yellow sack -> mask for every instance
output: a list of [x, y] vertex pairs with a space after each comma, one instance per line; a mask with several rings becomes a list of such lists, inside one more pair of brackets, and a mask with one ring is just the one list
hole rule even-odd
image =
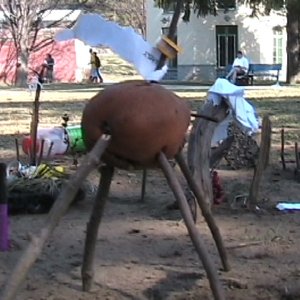
[[66, 176], [64, 168], [61, 166], [50, 166], [46, 164], [41, 164], [37, 167], [35, 177], [44, 178], [51, 178], [55, 179], [59, 178], [64, 177]]

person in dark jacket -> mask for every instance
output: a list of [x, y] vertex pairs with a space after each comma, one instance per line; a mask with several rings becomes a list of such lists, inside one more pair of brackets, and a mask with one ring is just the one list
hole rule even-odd
[[91, 57], [91, 62], [90, 60], [91, 68], [91, 81], [96, 83], [98, 82], [102, 83], [103, 82], [103, 78], [100, 71], [101, 63], [100, 59], [98, 56], [96, 52], [92, 52]]
[[53, 74], [54, 66], [55, 62], [52, 56], [48, 53], [46, 57], [43, 65], [46, 69], [45, 80], [50, 83], [53, 82]]

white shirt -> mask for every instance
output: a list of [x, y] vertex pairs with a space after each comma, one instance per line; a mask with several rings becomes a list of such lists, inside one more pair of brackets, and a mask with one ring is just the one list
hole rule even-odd
[[241, 66], [239, 67], [245, 68], [246, 73], [247, 72], [249, 67], [249, 63], [247, 58], [243, 56], [240, 59], [239, 57], [235, 58], [235, 59], [233, 63], [233, 67], [236, 66]]

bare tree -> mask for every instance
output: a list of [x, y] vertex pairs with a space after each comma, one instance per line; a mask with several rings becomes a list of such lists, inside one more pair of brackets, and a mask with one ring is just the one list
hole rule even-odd
[[124, 0], [120, 1], [116, 0], [87, 0], [83, 3], [78, 0], [65, 0], [64, 3], [60, 3], [61, 7], [76, 9], [80, 8], [86, 11], [99, 13], [103, 16], [110, 20], [118, 23], [124, 26], [130, 26], [134, 28], [141, 34], [145, 36], [146, 27], [145, 12], [145, 4], [146, 0]]
[[[100, 0], [67, 0], [63, 1], [59, 0], [0, 0], [0, 12], [3, 15], [1, 36], [2, 40], [4, 35], [13, 41], [14, 44], [18, 70], [18, 76], [17, 85], [24, 86], [26, 83], [28, 75], [28, 65], [30, 54], [37, 51], [53, 42], [53, 28], [57, 28], [62, 26], [67, 27], [74, 24], [66, 22], [67, 17], [76, 9], [80, 9], [84, 11], [98, 12], [111, 20], [127, 26], [131, 26], [138, 30], [145, 37], [146, 24], [145, 26], [145, 0], [126, 0], [122, 1]], [[61, 8], [69, 8], [68, 12], [59, 18], [51, 22], [45, 23], [45, 17], [55, 9]], [[43, 28], [43, 35], [40, 33]]]
[[15, 49], [19, 77], [16, 83], [21, 86], [25, 86], [27, 79], [29, 58], [30, 54], [53, 42], [53, 38], [52, 34], [44, 35], [39, 34], [43, 28], [51, 28], [58, 27], [63, 23], [67, 16], [73, 12], [69, 10], [65, 15], [54, 21], [45, 24], [43, 21], [45, 16], [58, 7], [60, 0], [0, 0], [0, 11], [3, 15], [2, 26], [2, 31], [13, 41]]
[[146, 32], [145, 9], [145, 0], [129, 0], [119, 1], [103, 0], [102, 3], [103, 13], [109, 16], [112, 20], [124, 25], [130, 26], [136, 29], [145, 37]]

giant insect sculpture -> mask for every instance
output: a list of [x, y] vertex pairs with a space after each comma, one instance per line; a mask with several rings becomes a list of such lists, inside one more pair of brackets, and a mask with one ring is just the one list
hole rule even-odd
[[98, 168], [101, 174], [97, 193], [90, 219], [88, 223], [82, 270], [82, 276], [83, 290], [88, 291], [91, 287], [93, 280], [93, 261], [98, 230], [115, 168], [127, 169], [148, 168], [161, 168], [179, 204], [179, 207], [193, 243], [206, 271], [215, 300], [224, 300], [225, 296], [216, 269], [204, 244], [192, 216], [183, 190], [168, 160], [175, 158], [190, 187], [197, 199], [199, 205], [216, 242], [225, 270], [229, 268], [220, 232], [206, 204], [202, 201], [199, 189], [189, 171], [182, 152], [191, 114], [188, 104], [172, 92], [157, 84], [140, 80], [123, 82], [107, 87], [88, 102], [83, 112], [81, 125], [84, 139], [87, 148], [90, 152], [86, 155], [85, 160], [58, 197], [53, 206], [39, 235], [35, 236], [28, 246], [7, 282], [2, 292], [1, 300], [10, 300], [14, 298], [18, 288], [30, 267], [36, 260], [44, 244], [64, 213], [65, 213], [82, 181], [93, 169]]

